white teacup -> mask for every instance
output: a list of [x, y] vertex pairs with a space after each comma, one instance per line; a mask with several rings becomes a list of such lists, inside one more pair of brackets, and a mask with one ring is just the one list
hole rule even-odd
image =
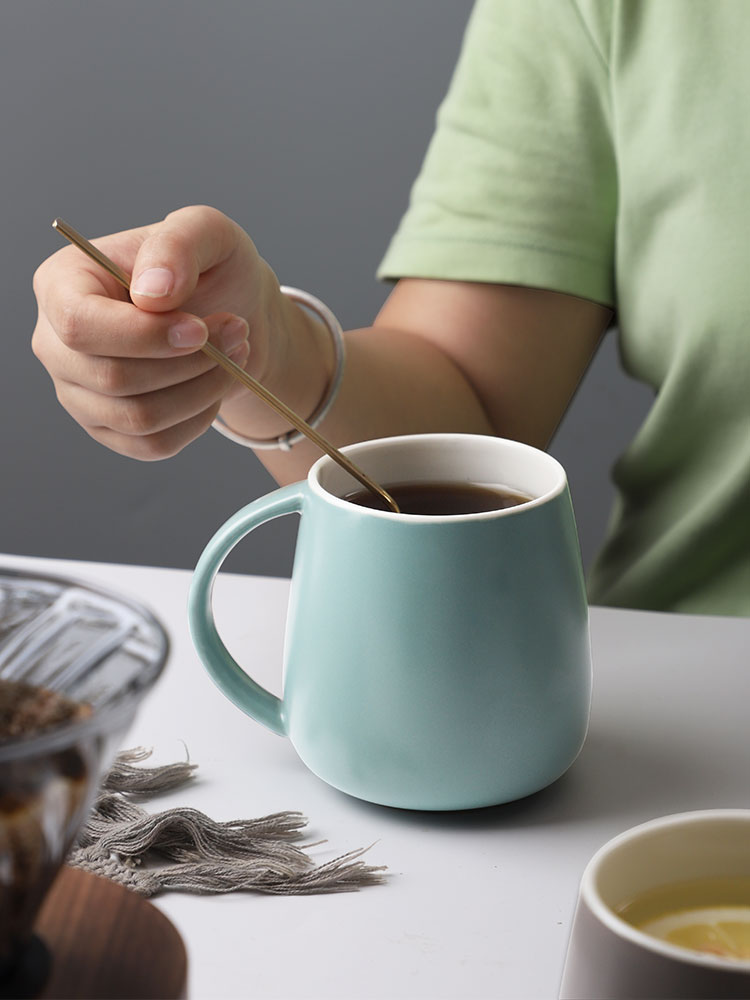
[[638, 998], [680, 998], [684, 1000], [750, 997], [750, 960], [726, 958], [677, 946], [636, 928], [617, 913], [623, 902], [661, 886], [699, 879], [750, 878], [750, 810], [726, 810], [691, 812], [659, 818], [636, 827], [609, 841], [594, 856], [583, 873], [560, 991], [561, 1000], [634, 1000]]

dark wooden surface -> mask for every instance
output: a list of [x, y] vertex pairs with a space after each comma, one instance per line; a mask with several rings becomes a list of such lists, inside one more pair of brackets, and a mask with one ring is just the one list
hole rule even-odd
[[170, 921], [145, 899], [107, 880], [76, 869], [64, 867], [54, 884], [39, 915], [35, 929], [52, 953], [52, 969], [40, 997], [58, 1000], [143, 1000], [170, 1000], [186, 996], [187, 957], [182, 939]]

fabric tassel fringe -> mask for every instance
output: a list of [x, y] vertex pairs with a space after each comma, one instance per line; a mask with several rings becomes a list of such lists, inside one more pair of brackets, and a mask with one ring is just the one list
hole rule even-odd
[[198, 810], [181, 806], [151, 815], [132, 799], [161, 792], [180, 786], [193, 777], [198, 765], [187, 762], [152, 768], [134, 766], [150, 757], [151, 750], [137, 748], [120, 753], [104, 780], [91, 813], [68, 859], [69, 864], [108, 878], [146, 897], [170, 890], [206, 894], [246, 890], [279, 895], [299, 895], [350, 891], [385, 882], [384, 867], [366, 865], [361, 859], [366, 849], [353, 850], [317, 867], [302, 847], [291, 842], [299, 839], [307, 821], [301, 813], [291, 811], [276, 813], [258, 819], [217, 822]]

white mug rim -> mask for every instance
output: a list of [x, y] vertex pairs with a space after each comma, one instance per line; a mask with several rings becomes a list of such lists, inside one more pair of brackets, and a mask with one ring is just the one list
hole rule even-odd
[[718, 820], [737, 820], [746, 822], [750, 828], [750, 809], [732, 808], [689, 811], [656, 818], [633, 827], [612, 838], [595, 853], [585, 868], [580, 885], [580, 896], [592, 915], [618, 937], [628, 940], [635, 945], [667, 958], [684, 963], [726, 971], [734, 971], [746, 975], [750, 973], [750, 959], [725, 958], [695, 951], [670, 944], [639, 930], [620, 917], [603, 901], [596, 888], [596, 879], [600, 866], [612, 851], [650, 831], [682, 825], [686, 822]]
[[[555, 483], [549, 490], [522, 503], [509, 507], [474, 513], [439, 515], [427, 515], [396, 513], [390, 510], [379, 510], [365, 506], [354, 508], [363, 515], [411, 524], [457, 523], [467, 521], [486, 521], [504, 517], [518, 516], [546, 504], [564, 492], [567, 487], [567, 478], [564, 468], [555, 458], [544, 451], [528, 444], [497, 436], [447, 432], [430, 432], [417, 434], [389, 436], [355, 443], [340, 448], [343, 454], [354, 456], [359, 451], [379, 448], [394, 442], [406, 444], [411, 441], [441, 440], [448, 444], [454, 444], [466, 439], [490, 441], [526, 453], [530, 452], [548, 463], [555, 476]], [[308, 473], [307, 483], [312, 493], [335, 507], [350, 511], [355, 505], [331, 492], [322, 485], [320, 478], [322, 471], [336, 464], [329, 455], [324, 455], [313, 464]]]

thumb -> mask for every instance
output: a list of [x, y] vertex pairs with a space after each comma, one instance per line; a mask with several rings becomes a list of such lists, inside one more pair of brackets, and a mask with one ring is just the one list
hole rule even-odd
[[133, 301], [138, 307], [148, 311], [160, 312], [178, 309], [194, 295], [201, 274], [226, 260], [238, 245], [238, 226], [218, 210], [202, 206], [181, 209], [168, 215], [163, 221], [150, 227], [148, 234], [139, 248], [133, 268], [130, 293]]

